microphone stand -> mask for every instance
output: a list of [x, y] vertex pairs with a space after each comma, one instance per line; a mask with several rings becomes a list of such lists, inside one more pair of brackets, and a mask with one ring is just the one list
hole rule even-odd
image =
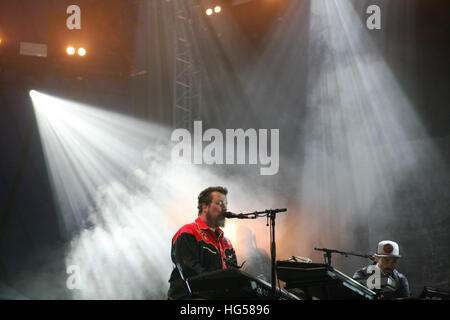
[[252, 213], [244, 214], [238, 214], [241, 218], [246, 217], [251, 218], [249, 219], [254, 219], [258, 217], [267, 217], [267, 222], [266, 226], [270, 226], [270, 239], [271, 245], [270, 243], [271, 259], [271, 295], [274, 300], [276, 297], [276, 254], [275, 231], [275, 225], [276, 213], [281, 212], [287, 212], [287, 207], [282, 209], [268, 209], [264, 211], [256, 211]]
[[373, 256], [372, 255], [362, 254], [350, 252], [341, 251], [333, 249], [321, 248], [314, 248], [314, 250], [326, 252], [324, 254], [324, 259], [327, 265], [330, 266], [331, 266], [331, 255], [332, 253], [336, 253], [346, 256], [344, 257], [352, 256], [356, 256], [366, 258], [373, 260]]

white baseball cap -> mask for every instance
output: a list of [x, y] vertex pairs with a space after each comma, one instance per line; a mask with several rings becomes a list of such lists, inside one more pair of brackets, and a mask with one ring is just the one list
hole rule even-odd
[[396, 242], [388, 240], [385, 240], [378, 243], [376, 255], [379, 257], [393, 257], [400, 258], [399, 251], [399, 246]]

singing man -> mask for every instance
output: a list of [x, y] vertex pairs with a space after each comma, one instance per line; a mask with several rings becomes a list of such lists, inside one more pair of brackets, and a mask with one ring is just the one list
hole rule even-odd
[[190, 277], [213, 271], [225, 269], [237, 265], [237, 260], [235, 252], [229, 239], [225, 238], [223, 231], [219, 228], [225, 226], [225, 218], [223, 213], [227, 211], [227, 197], [228, 191], [225, 187], [209, 187], [202, 191], [198, 197], [198, 217], [193, 223], [187, 224], [180, 228], [174, 236], [172, 240], [171, 257], [174, 267], [169, 280], [170, 284], [168, 295], [168, 299], [188, 299], [194, 297], [189, 293], [189, 289], [185, 280]]

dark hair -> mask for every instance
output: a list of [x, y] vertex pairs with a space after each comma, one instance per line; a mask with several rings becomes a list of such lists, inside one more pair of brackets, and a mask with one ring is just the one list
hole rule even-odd
[[200, 215], [202, 211], [202, 205], [203, 203], [207, 205], [211, 204], [212, 198], [211, 193], [214, 192], [218, 192], [224, 195], [227, 195], [228, 191], [225, 187], [218, 186], [216, 187], [209, 187], [205, 189], [199, 194], [198, 199], [198, 211], [199, 209], [198, 215]]

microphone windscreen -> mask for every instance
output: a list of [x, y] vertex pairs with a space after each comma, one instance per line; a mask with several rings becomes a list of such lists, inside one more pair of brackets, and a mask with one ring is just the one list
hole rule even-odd
[[227, 211], [223, 213], [223, 216], [227, 218], [233, 217], [235, 215], [232, 213]]

